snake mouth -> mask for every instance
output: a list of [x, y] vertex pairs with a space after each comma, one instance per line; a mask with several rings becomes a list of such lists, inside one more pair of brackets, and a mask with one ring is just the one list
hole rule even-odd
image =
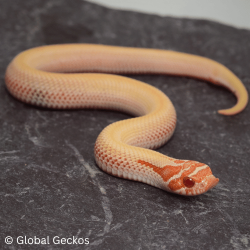
[[206, 178], [207, 184], [206, 191], [210, 190], [211, 189], [217, 185], [219, 181], [220, 180], [213, 175], [211, 175]]

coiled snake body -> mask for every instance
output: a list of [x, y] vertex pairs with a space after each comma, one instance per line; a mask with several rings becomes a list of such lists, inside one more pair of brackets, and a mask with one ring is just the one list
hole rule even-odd
[[[209, 81], [226, 87], [237, 96], [237, 104], [232, 108], [218, 112], [225, 115], [237, 114], [246, 107], [248, 100], [248, 94], [243, 84], [232, 72], [222, 65], [212, 60], [198, 56], [182, 53], [162, 50], [131, 48], [85, 44], [69, 44], [67, 45], [53, 45], [34, 48], [23, 52], [16, 56], [7, 68], [5, 80], [7, 88], [12, 95], [23, 102], [44, 107], [60, 109], [83, 108], [96, 108], [120, 110], [138, 117], [116, 122], [106, 127], [97, 138], [94, 149], [96, 162], [101, 169], [112, 175], [124, 178], [143, 182], [171, 192], [183, 195], [196, 195], [206, 192], [217, 184], [219, 180], [213, 176], [211, 170], [207, 165], [195, 161], [175, 159], [159, 153], [152, 150], [166, 143], [173, 133], [176, 125], [176, 112], [171, 102], [166, 95], [159, 90], [145, 83], [125, 77], [112, 74], [141, 73], [166, 74], [189, 76]], [[92, 72], [90, 73], [76, 73], [78, 72]]]

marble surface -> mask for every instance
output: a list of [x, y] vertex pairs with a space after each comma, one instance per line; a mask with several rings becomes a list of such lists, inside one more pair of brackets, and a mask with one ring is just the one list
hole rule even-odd
[[[128, 115], [111, 111], [89, 110], [69, 110], [63, 111], [43, 109], [21, 103], [9, 95], [4, 85], [4, 72], [11, 59], [22, 50], [39, 45], [63, 43], [97, 43], [138, 47], [148, 47], [181, 51], [209, 57], [222, 63], [232, 70], [250, 90], [250, 31], [238, 29], [208, 21], [162, 17], [133, 12], [113, 10], [78, 0], [71, 1], [63, 0], [44, 0], [10, 1], [0, 0], [0, 7], [0, 139], [0, 249], [158, 249], [207, 249], [211, 250], [250, 249], [250, 218], [249, 214], [250, 200], [250, 170], [249, 166], [250, 156], [250, 112], [249, 105], [241, 114], [231, 117], [218, 115], [216, 110], [234, 106], [235, 97], [227, 90], [202, 81], [182, 77], [145, 75], [130, 76], [156, 86], [167, 94], [175, 105], [178, 116], [178, 124], [173, 138], [158, 151], [173, 157], [196, 160], [209, 164], [216, 177], [220, 178], [219, 184], [208, 193], [195, 197], [184, 197], [168, 193], [145, 184], [116, 178], [101, 171], [94, 161], [93, 148], [97, 136], [106, 125], [119, 120], [129, 118]], [[68, 244], [56, 244], [61, 238], [74, 239], [81, 239], [79, 244], [68, 240]], [[6, 236], [13, 236], [13, 244], [5, 244]], [[35, 244], [35, 238], [42, 240], [44, 244]]]

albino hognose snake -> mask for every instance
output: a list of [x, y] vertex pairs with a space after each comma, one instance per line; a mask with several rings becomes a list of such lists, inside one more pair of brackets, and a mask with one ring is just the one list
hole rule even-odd
[[166, 74], [188, 76], [210, 81], [215, 84], [219, 84], [231, 90], [237, 96], [237, 103], [233, 108], [218, 111], [224, 115], [235, 115], [244, 109], [248, 101], [248, 94], [243, 84], [231, 71], [219, 63], [203, 57], [177, 52], [153, 49], [131, 48], [85, 44], [69, 44], [67, 45], [54, 45], [35, 48], [25, 51], [16, 56], [7, 68], [5, 80], [7, 88], [13, 96], [22, 101], [31, 104], [56, 109], [85, 108], [98, 108], [119, 110], [138, 117], [113, 123], [105, 128], [98, 137], [94, 149], [96, 162], [101, 169], [115, 176], [143, 182], [171, 192], [183, 195], [196, 195], [206, 192], [217, 184], [219, 180], [213, 176], [211, 170], [207, 165], [195, 161], [174, 159], [152, 150], [166, 143], [173, 133], [176, 125], [176, 112], [171, 102], [166, 95], [159, 90], [145, 83], [125, 77], [112, 74], [141, 73]]

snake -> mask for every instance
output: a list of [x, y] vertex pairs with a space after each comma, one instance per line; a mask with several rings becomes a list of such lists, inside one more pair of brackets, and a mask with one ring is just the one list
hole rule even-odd
[[236, 97], [237, 101], [235, 105], [228, 109], [219, 110], [218, 113], [224, 115], [235, 115], [242, 111], [248, 103], [248, 94], [246, 88], [238, 77], [225, 66], [209, 58], [170, 50], [147, 48], [140, 48], [93, 44], [60, 44], [58, 45], [45, 45], [29, 49], [18, 54], [8, 65], [5, 75], [5, 81], [8, 91], [17, 99], [28, 104], [54, 109], [109, 109], [127, 113], [132, 117], [112, 123], [102, 130], [95, 141], [94, 152], [95, 160], [100, 169], [107, 173], [117, 177], [142, 182], [175, 194], [190, 196], [201, 195], [217, 185], [219, 179], [214, 176], [210, 167], [203, 163], [193, 160], [176, 159], [153, 150], [165, 144], [170, 139], [174, 132], [177, 120], [176, 111], [171, 101], [161, 90], [143, 82], [131, 78], [123, 75], [130, 74], [153, 74], [174, 75], [195, 78], [228, 88]]

